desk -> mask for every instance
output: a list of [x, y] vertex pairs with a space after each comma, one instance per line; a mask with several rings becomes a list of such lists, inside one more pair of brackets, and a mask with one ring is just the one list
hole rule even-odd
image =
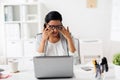
[[[85, 71], [82, 69], [80, 68], [84, 66], [82, 65], [75, 65], [74, 68], [74, 75], [75, 75], [73, 78], [61, 79], [58, 80], [93, 80], [94, 75], [92, 74], [94, 74], [93, 70], [89, 71]], [[34, 75], [34, 71], [33, 67], [29, 68], [31, 69], [25, 68], [18, 69], [21, 71], [18, 73], [10, 73], [12, 75], [13, 76], [7, 79], [4, 80], [37, 80]], [[108, 67], [111, 68], [108, 70], [110, 71], [106, 73], [106, 77], [105, 80], [116, 80], [118, 79], [115, 79], [114, 74], [114, 67], [112, 66]], [[3, 66], [5, 65], [1, 66], [0, 67], [1, 67], [5, 69], [7, 71], [2, 72], [5, 73], [9, 73], [8, 71], [8, 66]], [[53, 80], [57, 80], [59, 79], [55, 79]], [[49, 80], [48, 78], [47, 80]], [[52, 80], [51, 78], [50, 80]]]

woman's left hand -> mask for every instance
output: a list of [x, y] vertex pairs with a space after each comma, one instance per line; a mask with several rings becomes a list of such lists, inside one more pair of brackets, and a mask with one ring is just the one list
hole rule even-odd
[[67, 30], [64, 26], [60, 31], [59, 29], [60, 34], [61, 32], [62, 34], [67, 40], [71, 38], [71, 35], [69, 31], [69, 27], [67, 27]]

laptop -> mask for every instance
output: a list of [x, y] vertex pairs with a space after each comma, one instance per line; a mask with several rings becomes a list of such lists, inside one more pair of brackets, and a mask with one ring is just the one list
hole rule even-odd
[[73, 57], [71, 56], [37, 56], [33, 58], [34, 67], [35, 77], [39, 79], [43, 79], [46, 78], [44, 79], [57, 78], [69, 78], [73, 77]]

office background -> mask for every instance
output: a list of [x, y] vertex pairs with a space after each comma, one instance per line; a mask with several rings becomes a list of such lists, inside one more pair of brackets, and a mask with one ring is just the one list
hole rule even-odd
[[[88, 8], [87, 5], [87, 0], [37, 0], [42, 3], [43, 7], [45, 10], [46, 11], [42, 14], [46, 14], [47, 13], [44, 13], [52, 10], [56, 10], [60, 12], [63, 16], [63, 22], [64, 26], [69, 26], [70, 30], [74, 36], [82, 40], [86, 39], [89, 40], [95, 40], [97, 39], [102, 40], [103, 44], [103, 55], [108, 57], [109, 61], [113, 60], [112, 59], [113, 54], [120, 51], [120, 42], [118, 41], [112, 41], [111, 38], [111, 34], [112, 28], [111, 24], [112, 12], [112, 0], [96, 0], [96, 7], [94, 8]], [[27, 1], [24, 0], [0, 0], [0, 54], [4, 54], [5, 46], [5, 36], [4, 29], [3, 16], [1, 15], [3, 10], [1, 6], [2, 3], [19, 2], [23, 3]], [[33, 0], [29, 0], [31, 1]]]

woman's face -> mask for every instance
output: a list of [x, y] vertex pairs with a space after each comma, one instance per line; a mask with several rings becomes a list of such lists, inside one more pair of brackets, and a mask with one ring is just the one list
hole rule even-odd
[[62, 28], [62, 22], [61, 24], [60, 20], [51, 20], [51, 22], [50, 20], [48, 24], [47, 22], [47, 27], [48, 27], [53, 30], [52, 34], [49, 36], [54, 36], [54, 37], [58, 36], [59, 32], [59, 31], [57, 30]]

